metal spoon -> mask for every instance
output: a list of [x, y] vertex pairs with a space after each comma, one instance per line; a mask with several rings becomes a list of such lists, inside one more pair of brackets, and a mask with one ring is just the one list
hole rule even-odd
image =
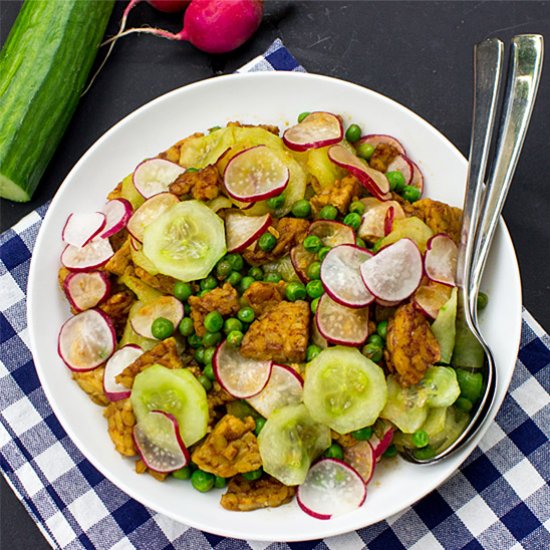
[[488, 182], [483, 185], [494, 124], [502, 68], [503, 42], [492, 37], [477, 45], [474, 50], [475, 68], [475, 89], [470, 156], [457, 269], [457, 283], [460, 303], [466, 324], [485, 352], [485, 361], [482, 370], [485, 383], [485, 390], [467, 425], [459, 437], [449, 446], [430, 458], [419, 459], [411, 452], [403, 453], [403, 457], [409, 461], [421, 464], [433, 463], [446, 457], [462, 446], [474, 436], [481, 426], [494, 400], [497, 375], [493, 356], [478, 327], [477, 308], [477, 299], [484, 267], [519, 157], [530, 119], [539, 83], [543, 58], [543, 38], [539, 35], [519, 35], [512, 39], [508, 81], [493, 166]]

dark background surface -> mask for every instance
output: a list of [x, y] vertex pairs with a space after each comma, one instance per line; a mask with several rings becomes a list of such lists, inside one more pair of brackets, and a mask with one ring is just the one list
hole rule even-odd
[[[387, 95], [418, 113], [448, 137], [464, 154], [468, 151], [471, 114], [473, 44], [492, 35], [506, 40], [519, 33], [541, 33], [550, 41], [550, 2], [374, 2], [350, 1], [265, 2], [266, 14], [260, 30], [247, 44], [231, 54], [213, 57], [198, 51], [186, 43], [176, 43], [149, 36], [130, 36], [118, 43], [111, 58], [91, 90], [82, 100], [64, 137], [32, 201], [26, 204], [0, 203], [1, 230], [7, 229], [27, 213], [51, 198], [66, 175], [84, 152], [110, 127], [137, 108], [166, 92], [195, 81], [231, 72], [265, 50], [278, 36], [308, 71], [330, 75], [355, 82]], [[550, 116], [550, 70], [548, 66], [544, 72], [532, 122], [504, 213], [519, 259], [523, 284], [524, 304], [546, 329], [550, 329], [550, 262], [548, 258], [550, 235], [550, 141], [548, 127]], [[30, 518], [4, 481], [0, 477], [0, 548], [39, 549], [49, 547]], [[161, 15], [145, 4], [139, 5], [130, 15], [130, 26], [148, 24], [172, 30], [180, 30], [179, 16]], [[4, 42], [20, 8], [20, 2], [0, 0], [0, 45]], [[108, 30], [109, 35], [114, 34], [125, 3], [117, 2]], [[308, 107], [304, 97], [304, 111]]]

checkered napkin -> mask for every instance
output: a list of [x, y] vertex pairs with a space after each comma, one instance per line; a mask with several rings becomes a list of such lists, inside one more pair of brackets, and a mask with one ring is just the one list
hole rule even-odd
[[[521, 348], [510, 390], [497, 417], [480, 444], [459, 471], [447, 482], [411, 508], [378, 524], [338, 537], [301, 543], [266, 543], [228, 539], [195, 530], [152, 511], [131, 499], [102, 476], [82, 455], [65, 433], [52, 411], [40, 386], [28, 344], [25, 292], [31, 256], [37, 233], [47, 209], [45, 205], [0, 236], [0, 466], [6, 479], [52, 546], [59, 548], [226, 549], [336, 549], [463, 548], [473, 549], [550, 548], [550, 398], [545, 388], [550, 388], [550, 338], [525, 310], [523, 316]], [[304, 70], [278, 40], [262, 55], [240, 70]]]

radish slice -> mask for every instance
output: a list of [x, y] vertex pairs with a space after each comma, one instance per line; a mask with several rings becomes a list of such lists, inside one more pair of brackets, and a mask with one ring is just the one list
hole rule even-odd
[[424, 265], [426, 274], [432, 281], [451, 286], [455, 286], [455, 277], [458, 252], [458, 248], [454, 242], [448, 235], [440, 233], [432, 237], [427, 243], [427, 248], [424, 260]]
[[311, 467], [303, 484], [298, 487], [296, 495], [298, 504], [307, 514], [318, 519], [327, 519], [353, 511], [362, 505], [366, 497], [366, 487], [361, 476], [353, 467], [338, 459], [326, 458], [319, 461]]
[[170, 184], [174, 182], [178, 177], [185, 172], [185, 169], [176, 163], [163, 159], [157, 158], [153, 158], [144, 161], [137, 166], [133, 174], [133, 183], [138, 192], [146, 199], [158, 194], [167, 192]]
[[420, 286], [415, 293], [412, 300], [414, 306], [427, 316], [433, 319], [437, 317], [439, 311], [449, 299], [453, 288], [445, 284], [432, 283], [430, 284]]
[[129, 344], [117, 350], [106, 363], [104, 374], [103, 385], [104, 391], [106, 396], [109, 401], [117, 401], [129, 397], [131, 392], [128, 388], [116, 382], [116, 377], [123, 372], [125, 368], [131, 364], [139, 357], [143, 354], [143, 350], [138, 346], [133, 344]]
[[413, 173], [413, 166], [412, 162], [406, 156], [402, 155], [397, 155], [388, 166], [386, 170], [386, 173], [394, 171], [400, 171], [404, 177], [405, 181], [407, 185], [412, 181]]
[[142, 241], [145, 228], [171, 207], [180, 202], [179, 199], [171, 193], [160, 193], [146, 200], [133, 214], [127, 224], [127, 228], [131, 235], [138, 241]]
[[393, 221], [395, 217], [395, 210], [394, 206], [390, 206], [386, 211], [385, 217], [384, 220], [384, 236], [386, 236], [390, 233], [391, 233], [393, 226]]
[[349, 244], [355, 244], [355, 236], [353, 230], [348, 226], [340, 222], [328, 220], [317, 220], [311, 224], [308, 234], [317, 236], [322, 242], [323, 246], [327, 246], [332, 248], [340, 245]]
[[125, 228], [132, 214], [133, 210], [131, 203], [125, 199], [113, 199], [104, 206], [103, 211], [106, 217], [106, 223], [100, 238], [107, 238]]
[[268, 418], [274, 410], [290, 405], [297, 405], [302, 401], [303, 380], [299, 374], [290, 367], [283, 365], [273, 364], [268, 382], [264, 389], [257, 395], [247, 399], [250, 405], [256, 409], [263, 417]]
[[63, 266], [72, 271], [90, 271], [102, 266], [115, 254], [108, 239], [98, 239], [93, 241], [81, 248], [69, 245], [64, 249], [61, 255], [61, 262]]
[[259, 145], [241, 151], [230, 160], [224, 172], [224, 184], [228, 194], [236, 200], [248, 203], [262, 200], [281, 193], [287, 187], [290, 172], [277, 153], [265, 145]]
[[317, 260], [317, 255], [308, 251], [304, 248], [303, 244], [299, 244], [292, 248], [291, 251], [290, 256], [292, 264], [296, 273], [302, 282], [306, 283], [310, 280], [307, 274], [307, 269], [311, 263]]
[[74, 213], [69, 215], [62, 231], [62, 238], [64, 242], [75, 247], [82, 248], [92, 241], [102, 230], [105, 226], [106, 222], [106, 215], [100, 212], [95, 212], [91, 213]]
[[418, 288], [423, 274], [422, 257], [417, 245], [411, 240], [404, 238], [384, 248], [368, 261], [362, 264], [360, 269], [363, 280], [370, 292], [380, 299], [392, 302], [401, 301], [407, 298]]
[[271, 222], [271, 215], [268, 213], [262, 216], [248, 216], [239, 212], [227, 212], [225, 219], [226, 243], [228, 252], [238, 252], [244, 249], [248, 246], [267, 230]]
[[135, 445], [144, 463], [150, 469], [162, 473], [168, 473], [185, 467], [190, 459], [189, 453], [181, 437], [177, 420], [172, 414], [157, 410], [153, 410], [140, 422], [134, 426], [133, 437]]
[[394, 307], [400, 304], [400, 300], [394, 301], [389, 301], [378, 298], [375, 298], [375, 303], [383, 307]]
[[116, 334], [110, 318], [100, 310], [90, 309], [76, 315], [67, 320], [61, 327], [58, 339], [58, 353], [66, 365], [73, 371], [89, 371], [103, 364], [114, 352], [116, 344]]
[[383, 134], [370, 134], [361, 138], [358, 142], [358, 144], [367, 143], [371, 144], [376, 148], [378, 145], [385, 144], [389, 145], [395, 148], [401, 155], [405, 155], [405, 150], [401, 143], [397, 139], [392, 136]]
[[64, 279], [63, 286], [66, 295], [71, 305], [76, 311], [80, 312], [94, 307], [105, 299], [110, 293], [111, 286], [109, 277], [107, 273], [103, 271], [92, 271], [88, 272], [77, 272], [71, 273]]
[[156, 340], [151, 331], [152, 325], [156, 318], [162, 317], [169, 320], [177, 328], [184, 315], [184, 308], [182, 302], [172, 296], [162, 296], [154, 300], [145, 304], [136, 311], [132, 316], [131, 321], [131, 325], [135, 332], [144, 337]]
[[343, 139], [343, 127], [340, 120], [336, 115], [326, 112], [313, 112], [306, 117], [298, 124], [286, 130], [283, 135], [283, 141], [288, 148], [294, 151], [304, 151], [314, 148], [319, 148], [335, 144], [339, 142]]
[[319, 301], [315, 316], [315, 320], [320, 333], [325, 339], [335, 344], [340, 344], [354, 346], [359, 346], [367, 339], [369, 332], [368, 322], [369, 314], [368, 307], [362, 308], [350, 308], [342, 305], [334, 301], [328, 294], [324, 294]]
[[[400, 219], [406, 216], [400, 204], [396, 201], [380, 201], [372, 197], [361, 200], [365, 205], [365, 212], [362, 217], [362, 223], [358, 230], [358, 236], [364, 239], [371, 240], [382, 238], [391, 231], [391, 227], [394, 219]], [[393, 209], [391, 214], [387, 213]]]
[[361, 278], [359, 269], [362, 263], [370, 259], [373, 255], [366, 250], [353, 245], [341, 245], [332, 249], [326, 256], [321, 265], [320, 277], [326, 291], [334, 301], [348, 307], [357, 308], [366, 306], [374, 300], [374, 296], [367, 290]]
[[382, 200], [386, 200], [391, 198], [389, 182], [383, 173], [369, 167], [367, 163], [340, 145], [334, 145], [328, 151], [328, 155], [332, 162], [344, 168], [354, 175], [367, 190], [376, 197]]
[[313, 320], [311, 327], [311, 339], [314, 344], [318, 346], [322, 349], [326, 349], [330, 346], [328, 342], [320, 333], [315, 320]]
[[412, 166], [413, 170], [411, 180], [408, 184], [419, 189], [422, 194], [424, 186], [424, 177], [417, 164], [413, 161], [407, 157], [407, 159]]
[[378, 462], [380, 461], [384, 452], [388, 449], [392, 442], [394, 433], [394, 427], [387, 423], [383, 430], [382, 434], [380, 436], [373, 434], [370, 439], [369, 442], [372, 447], [374, 455], [375, 461]]
[[344, 461], [353, 467], [361, 477], [366, 485], [373, 477], [376, 461], [375, 453], [369, 441], [360, 441], [351, 447], [346, 447], [344, 450]]
[[225, 340], [218, 347], [213, 359], [213, 365], [215, 376], [222, 387], [230, 394], [239, 399], [243, 399], [252, 397], [260, 393], [266, 386], [270, 377], [272, 368], [272, 361], [260, 361], [242, 356], [238, 349], [229, 345]]

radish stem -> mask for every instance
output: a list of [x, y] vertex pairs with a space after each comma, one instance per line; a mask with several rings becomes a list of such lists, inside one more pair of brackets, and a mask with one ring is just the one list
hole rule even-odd
[[171, 33], [167, 31], [160, 29], [143, 27], [125, 30], [115, 35], [102, 43], [101, 47], [110, 43], [114, 43], [117, 39], [130, 34], [139, 33], [151, 34], [172, 40], [185, 40], [185, 34], [186, 34], [184, 30], [178, 33]]

